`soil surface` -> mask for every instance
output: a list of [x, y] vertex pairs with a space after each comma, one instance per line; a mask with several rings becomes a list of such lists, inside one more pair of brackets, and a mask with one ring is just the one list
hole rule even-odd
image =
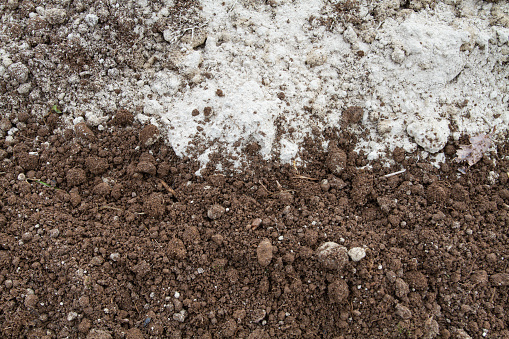
[[[368, 162], [354, 151], [354, 136], [326, 130], [322, 136], [332, 144], [329, 155], [310, 139], [303, 154], [304, 168], [263, 161], [254, 149], [245, 149], [249, 161], [240, 173], [228, 169], [224, 163], [222, 173], [215, 173], [215, 161], [197, 177], [198, 163], [179, 157], [159, 139], [157, 127], [135, 123], [130, 112], [120, 109], [109, 127], [101, 131], [84, 124], [59, 132], [59, 115], [51, 112], [44, 120], [31, 116], [16, 116], [23, 123], [11, 143], [0, 140], [0, 337], [53, 338], [288, 338], [479, 338], [508, 338], [509, 250], [508, 145], [503, 145], [470, 168], [453, 160], [458, 144], [447, 144], [447, 160], [439, 169], [398, 149], [394, 153], [395, 165], [391, 168]], [[404, 173], [387, 175], [405, 169]]]

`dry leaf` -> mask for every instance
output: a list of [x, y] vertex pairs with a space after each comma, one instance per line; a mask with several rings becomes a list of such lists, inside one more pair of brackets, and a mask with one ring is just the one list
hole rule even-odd
[[460, 145], [460, 149], [457, 150], [457, 156], [456, 161], [459, 162], [466, 160], [471, 167], [478, 162], [482, 158], [483, 154], [487, 152], [492, 146], [493, 142], [491, 138], [495, 130], [495, 129], [489, 134], [481, 134], [474, 137], [469, 138], [471, 145]]

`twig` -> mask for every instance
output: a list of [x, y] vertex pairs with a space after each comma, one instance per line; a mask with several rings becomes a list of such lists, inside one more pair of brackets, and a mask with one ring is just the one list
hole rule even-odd
[[100, 210], [105, 209], [110, 209], [118, 211], [124, 211], [121, 209], [116, 207], [106, 205], [99, 207]]
[[177, 198], [177, 194], [176, 193], [166, 182], [161, 179], [159, 179], [161, 184], [165, 187], [168, 192], [172, 194], [175, 198]]
[[291, 178], [294, 179], [305, 179], [314, 181], [318, 181], [320, 179], [308, 177], [302, 175], [298, 175]]
[[235, 0], [233, 4], [231, 5], [227, 11], [227, 13], [231, 12], [237, 3], [237, 0]]
[[405, 169], [395, 172], [384, 175], [385, 178], [391, 177], [396, 175], [401, 174], [407, 171], [405, 170], [407, 169]]

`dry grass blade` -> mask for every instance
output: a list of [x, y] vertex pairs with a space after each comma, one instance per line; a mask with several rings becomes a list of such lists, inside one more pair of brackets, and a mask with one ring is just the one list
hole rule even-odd
[[308, 177], [302, 175], [298, 175], [291, 178], [294, 179], [304, 179], [308, 180], [317, 181], [320, 179]]
[[173, 197], [177, 198], [177, 196], [176, 191], [171, 188], [166, 182], [161, 179], [159, 179], [161, 184], [164, 186], [167, 191], [173, 195]]

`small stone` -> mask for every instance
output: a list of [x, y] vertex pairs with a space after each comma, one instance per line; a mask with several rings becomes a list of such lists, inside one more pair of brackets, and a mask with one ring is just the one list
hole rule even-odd
[[215, 234], [211, 236], [211, 240], [219, 246], [223, 243], [224, 239], [224, 237], [220, 234]]
[[83, 296], [78, 299], [78, 301], [79, 305], [83, 308], [85, 308], [89, 306], [90, 300], [89, 302], [89, 297], [87, 296]]
[[135, 274], [136, 272], [137, 279], [141, 279], [147, 275], [151, 270], [151, 268], [149, 264], [144, 260], [143, 260], [135, 266], [134, 266], [132, 270]]
[[0, 129], [5, 132], [9, 131], [11, 129], [12, 125], [11, 121], [7, 118], [4, 118], [0, 120]]
[[251, 223], [248, 228], [248, 229], [252, 230], [256, 230], [262, 223], [262, 219], [260, 218], [255, 218]]
[[47, 9], [45, 12], [46, 20], [50, 25], [60, 24], [64, 23], [67, 19], [67, 14], [66, 10], [58, 8], [50, 8], [52, 9]]
[[273, 247], [269, 239], [265, 238], [259, 244], [257, 248], [257, 256], [259, 264], [263, 267], [265, 267], [269, 265], [272, 259], [273, 255]]
[[30, 82], [22, 84], [17, 88], [17, 92], [22, 95], [28, 94], [30, 92], [31, 88], [32, 87]]
[[207, 212], [207, 215], [209, 219], [215, 220], [219, 219], [225, 212], [226, 211], [224, 207], [218, 204], [215, 204], [211, 206]]
[[178, 238], [174, 238], [169, 241], [168, 245], [168, 249], [167, 251], [170, 258], [184, 259], [187, 255], [187, 251], [185, 246], [182, 240]]
[[266, 310], [262, 309], [257, 309], [253, 311], [253, 316], [252, 318], [254, 323], [258, 323], [262, 321], [265, 317], [267, 313], [266, 314]]
[[424, 338], [428, 339], [432, 339], [439, 335], [440, 331], [438, 322], [432, 316], [425, 321], [424, 326]]
[[483, 285], [487, 284], [488, 280], [488, 273], [484, 270], [479, 270], [473, 272], [470, 277], [471, 281], [475, 284]]
[[78, 314], [76, 312], [72, 311], [70, 312], [69, 312], [67, 316], [67, 320], [70, 322], [74, 320], [78, 317]]
[[412, 313], [409, 308], [398, 303], [396, 306], [396, 314], [405, 320], [409, 319], [412, 317]]
[[95, 266], [99, 266], [103, 264], [104, 260], [101, 256], [96, 256], [94, 257], [93, 257], [90, 263], [90, 265]]
[[32, 238], [32, 237], [31, 233], [27, 232], [22, 235], [22, 240], [25, 242], [27, 242], [31, 240]]
[[52, 238], [57, 238], [59, 235], [59, 229], [54, 228], [56, 229], [51, 229], [48, 233], [51, 239]]
[[83, 139], [85, 139], [91, 141], [95, 139], [96, 137], [92, 130], [87, 126], [85, 122], [80, 122], [74, 126], [74, 130], [77, 136]]
[[406, 297], [409, 292], [410, 291], [409, 286], [403, 279], [399, 278], [397, 278], [395, 282], [395, 286], [396, 296], [401, 299]]
[[352, 260], [353, 261], [357, 262], [364, 258], [366, 256], [366, 252], [364, 248], [358, 247], [352, 247], [348, 252], [348, 254]]
[[104, 197], [110, 196], [111, 188], [108, 183], [104, 182], [103, 182], [101, 183], [100, 183], [93, 188], [93, 192], [98, 195]]
[[147, 214], [151, 217], [154, 218], [158, 218], [165, 214], [164, 213], [166, 208], [164, 197], [161, 193], [155, 192], [154, 192], [144, 200], [144, 209]]
[[117, 262], [120, 258], [120, 254], [117, 252], [113, 253], [110, 254], [110, 259], [113, 261]]
[[318, 50], [313, 50], [307, 54], [305, 63], [311, 67], [320, 66], [324, 64], [327, 60], [327, 56], [326, 51], [321, 49], [316, 49]]
[[493, 286], [509, 286], [509, 273], [499, 273], [491, 275], [490, 280]]
[[85, 21], [90, 27], [94, 27], [98, 23], [99, 19], [97, 15], [93, 14], [87, 14], [85, 17]]
[[107, 170], [109, 166], [108, 161], [102, 158], [95, 156], [89, 156], [85, 161], [85, 165], [88, 170], [93, 174], [95, 175], [99, 175], [103, 173]]
[[331, 186], [328, 180], [327, 179], [323, 179], [321, 182], [320, 186], [322, 190], [322, 191], [326, 192], [329, 191], [329, 190]]
[[70, 196], [70, 201], [73, 207], [74, 207], [78, 206], [81, 202], [81, 196], [76, 192], [72, 192], [68, 195]]
[[19, 62], [11, 64], [8, 68], [8, 72], [9, 74], [13, 79], [14, 80], [20, 84], [27, 82], [29, 74], [29, 69], [23, 63]]
[[33, 294], [29, 294], [25, 297], [24, 304], [27, 308], [34, 308], [36, 307], [38, 302], [38, 298], [37, 295]]
[[348, 256], [346, 247], [340, 245], [334, 242], [326, 242], [321, 245], [316, 251], [317, 258], [322, 264], [325, 268], [336, 270], [340, 270], [347, 264], [348, 260]]
[[173, 319], [181, 323], [185, 321], [187, 315], [185, 310], [181, 310], [180, 312], [173, 314]]

